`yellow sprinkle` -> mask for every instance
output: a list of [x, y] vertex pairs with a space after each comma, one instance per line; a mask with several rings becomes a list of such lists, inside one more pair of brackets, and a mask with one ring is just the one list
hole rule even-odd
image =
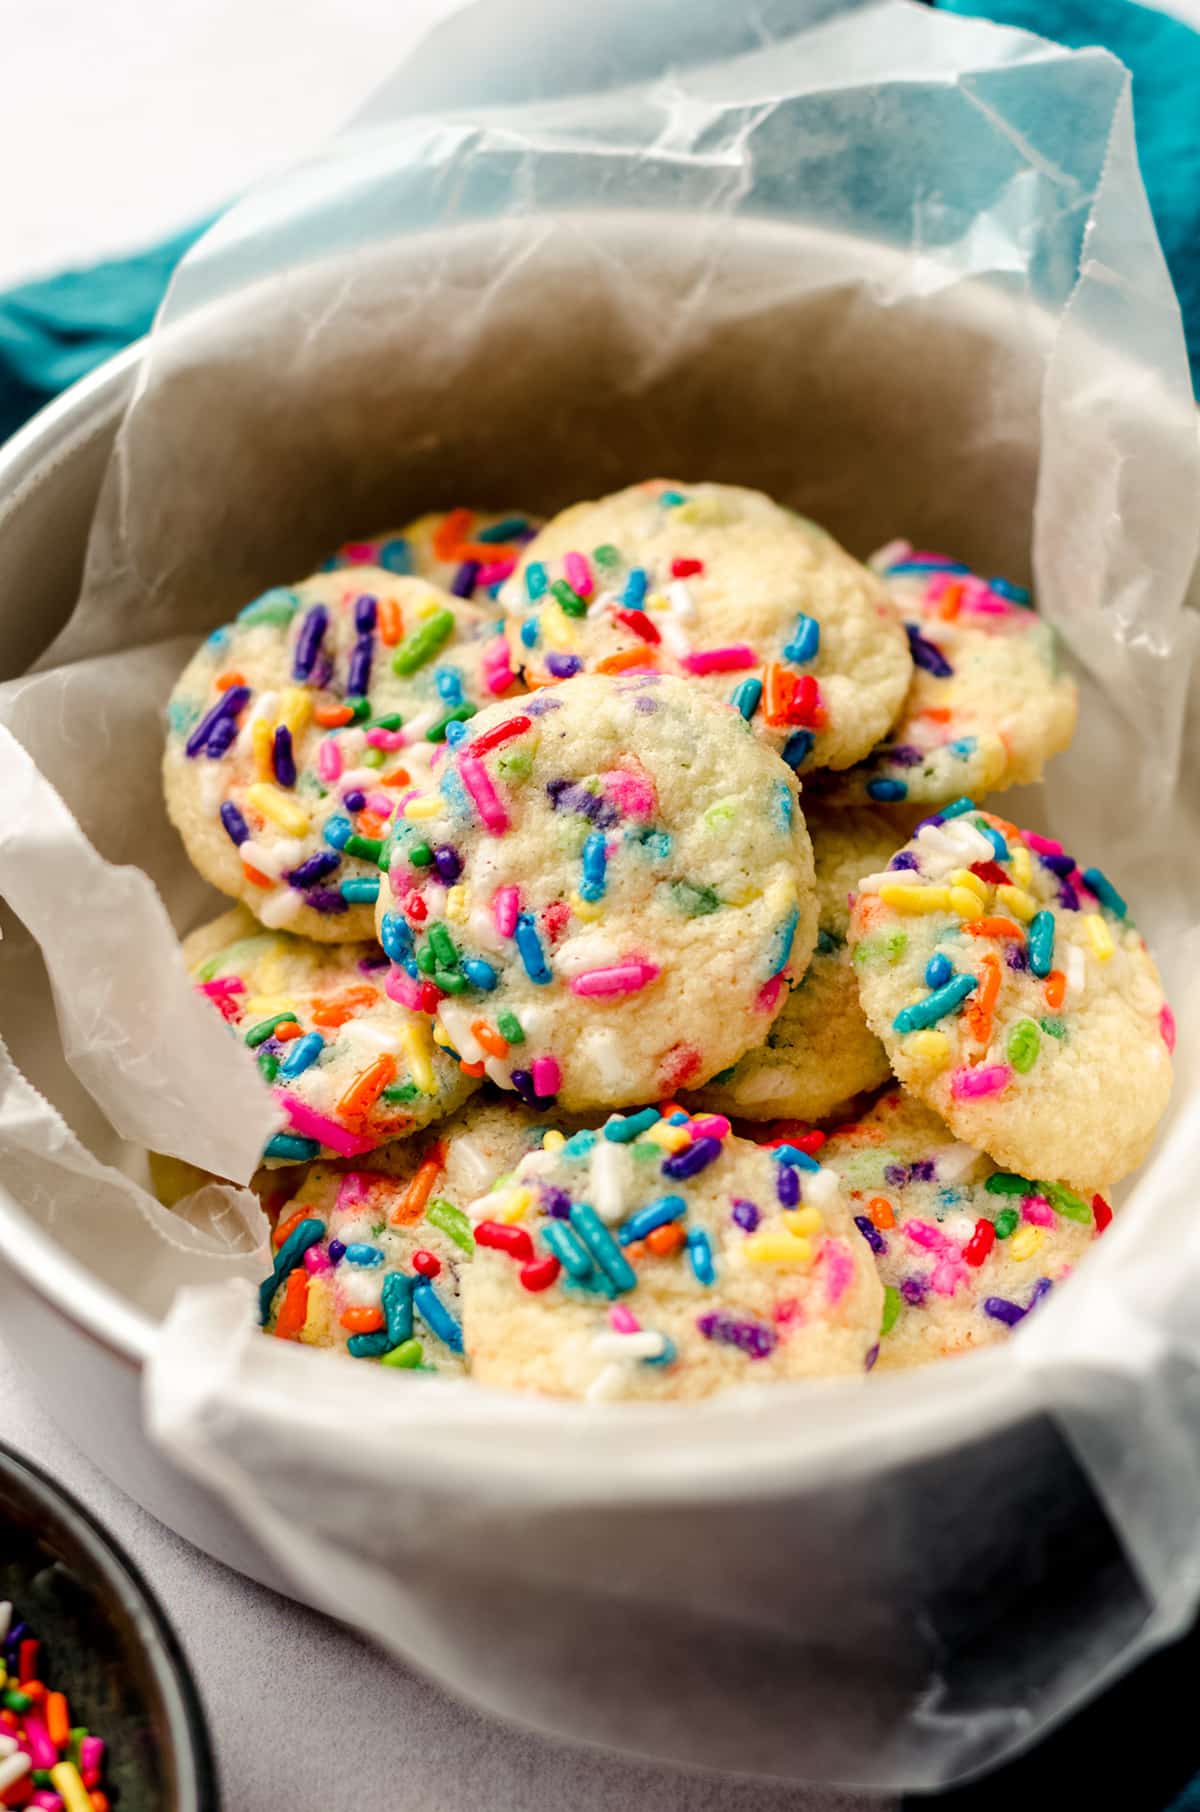
[[256, 777], [259, 781], [270, 782], [274, 781], [273, 748], [273, 729], [265, 718], [256, 718], [251, 725], [251, 738], [253, 759]]
[[981, 904], [978, 895], [968, 888], [954, 886], [949, 889], [949, 907], [961, 919], [975, 919], [981, 914]]
[[950, 1061], [950, 1043], [945, 1034], [932, 1030], [921, 1030], [910, 1035], [905, 1044], [905, 1055], [909, 1058], [915, 1058], [927, 1075], [936, 1075], [946, 1068]]
[[246, 797], [251, 806], [290, 835], [296, 837], [304, 836], [310, 828], [309, 814], [277, 787], [265, 782], [256, 782], [247, 789]]
[[[885, 883], [879, 888], [879, 897], [884, 903], [902, 914], [917, 915], [947, 912], [951, 905], [950, 891], [946, 887], [901, 885]], [[976, 910], [977, 902], [973, 901], [972, 911]]]
[[332, 1298], [327, 1282], [318, 1275], [312, 1275], [309, 1280], [305, 1318], [300, 1337], [305, 1344], [324, 1346], [329, 1343], [330, 1326], [332, 1317]]
[[435, 594], [431, 592], [416, 606], [415, 614], [418, 618], [424, 620], [439, 612], [443, 607], [443, 596], [439, 593]]
[[1028, 1224], [1021, 1227], [1009, 1240], [1009, 1250], [1012, 1257], [1018, 1260], [1024, 1260], [1033, 1256], [1043, 1243], [1046, 1229]]
[[497, 1219], [503, 1223], [510, 1224], [520, 1220], [533, 1202], [532, 1192], [524, 1187], [515, 1187], [493, 1193], [488, 1199], [491, 1205], [488, 1218]]
[[432, 1035], [436, 1044], [445, 1049], [453, 1049], [454, 1047], [448, 1034], [439, 1022], [435, 1021], [432, 1028]]
[[980, 905], [986, 906], [988, 898], [988, 888], [986, 883], [968, 869], [960, 869], [949, 875], [949, 883], [952, 888], [964, 888], [976, 894]]
[[1113, 954], [1115, 946], [1106, 923], [1099, 914], [1085, 914], [1084, 923], [1094, 954], [1100, 962], [1107, 962]]
[[565, 1136], [562, 1132], [555, 1129], [548, 1129], [543, 1136], [542, 1150], [553, 1151], [560, 1149], [566, 1142]]
[[723, 500], [718, 497], [697, 495], [688, 498], [681, 504], [673, 506], [670, 511], [671, 520], [694, 524], [719, 524], [728, 520], [728, 512]]
[[576, 891], [570, 895], [570, 903], [572, 911], [576, 917], [586, 922], [593, 922], [600, 919], [603, 915], [603, 908], [601, 903], [597, 901], [585, 901]]
[[422, 1093], [431, 1094], [435, 1092], [435, 1078], [431, 1060], [431, 1048], [423, 1028], [415, 1022], [408, 1022], [401, 1028], [400, 1037], [414, 1081]]
[[312, 714], [313, 706], [311, 694], [298, 687], [288, 687], [282, 693], [279, 705], [279, 721], [287, 727], [295, 740], [309, 724]]
[[445, 804], [440, 795], [420, 795], [408, 802], [403, 810], [406, 819], [416, 821], [432, 820], [443, 815], [445, 811]]
[[789, 1233], [797, 1237], [808, 1238], [818, 1236], [824, 1232], [825, 1226], [823, 1215], [816, 1207], [806, 1206], [795, 1210], [785, 1212], [781, 1218]]
[[737, 814], [735, 802], [729, 799], [724, 799], [716, 802], [704, 811], [704, 822], [709, 828], [718, 829], [722, 826], [733, 821]]
[[722, 896], [727, 904], [734, 907], [743, 907], [753, 903], [762, 897], [762, 890], [747, 881], [739, 882], [735, 881], [728, 884], [723, 890]]
[[92, 1812], [91, 1798], [74, 1763], [68, 1761], [57, 1764], [49, 1770], [51, 1782], [63, 1801], [66, 1812]]
[[669, 601], [664, 593], [658, 592], [653, 592], [648, 594], [644, 601], [644, 607], [650, 612], [661, 612], [669, 609]]
[[680, 1150], [691, 1142], [691, 1135], [686, 1127], [671, 1125], [667, 1119], [661, 1119], [640, 1136], [644, 1139], [657, 1145], [662, 1149], [672, 1153]]
[[797, 894], [794, 882], [790, 880], [777, 880], [769, 885], [764, 895], [765, 905], [772, 915], [784, 914], [797, 903]]
[[463, 884], [455, 884], [448, 889], [444, 908], [446, 918], [458, 923], [466, 923], [470, 910], [468, 889]]
[[237, 997], [240, 1018], [257, 1020], [270, 1017], [281, 1012], [294, 1011], [297, 1003], [295, 997], [283, 990], [270, 993], [263, 992], [248, 996]]
[[750, 1262], [767, 1264], [809, 1266], [813, 1258], [813, 1248], [810, 1240], [786, 1234], [759, 1232], [751, 1235], [742, 1242], [741, 1251]]
[[570, 652], [576, 647], [577, 636], [573, 621], [555, 603], [541, 610], [539, 620], [542, 639], [548, 649], [555, 652]]
[[1022, 843], [1014, 840], [1010, 847], [1010, 864], [1016, 886], [1024, 889], [1028, 888], [1032, 879], [1032, 859], [1028, 848]]
[[996, 892], [997, 901], [1016, 919], [1027, 922], [1033, 918], [1039, 909], [1037, 901], [1023, 888], [1007, 885], [998, 885]]

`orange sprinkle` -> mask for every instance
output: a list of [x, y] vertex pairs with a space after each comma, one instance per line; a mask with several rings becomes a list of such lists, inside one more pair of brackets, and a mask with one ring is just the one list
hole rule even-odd
[[943, 620], [952, 620], [959, 615], [964, 588], [961, 581], [956, 581], [947, 586], [938, 603], [938, 616]]
[[888, 1199], [880, 1196], [874, 1196], [868, 1201], [867, 1212], [872, 1224], [879, 1229], [889, 1229], [895, 1226], [895, 1217], [893, 1207]]
[[265, 875], [258, 869], [243, 861], [243, 872], [247, 879], [255, 885], [266, 888], [274, 887], [275, 883], [271, 877]]
[[1062, 1004], [1065, 994], [1066, 978], [1063, 972], [1053, 969], [1045, 979], [1044, 986], [1044, 993], [1047, 1005], [1053, 1009], [1059, 1008]]
[[995, 828], [999, 830], [1006, 840], [1023, 841], [1022, 834], [1017, 826], [989, 811], [982, 816]]
[[619, 651], [596, 662], [592, 670], [599, 674], [613, 674], [636, 667], [643, 670], [656, 668], [657, 664], [653, 651], [643, 645]]
[[402, 766], [386, 776], [379, 776], [382, 786], [391, 787], [406, 786], [411, 784], [411, 776], [409, 770]]
[[349, 1307], [340, 1316], [340, 1325], [352, 1334], [367, 1334], [381, 1331], [386, 1324], [383, 1312], [379, 1307]]
[[915, 714], [919, 717], [935, 723], [944, 724], [950, 722], [952, 715], [951, 709], [944, 707], [928, 707]]
[[336, 705], [324, 705], [316, 707], [313, 714], [315, 723], [322, 728], [338, 728], [350, 723], [354, 714], [351, 708], [343, 703]]
[[395, 1078], [397, 1067], [396, 1058], [389, 1053], [382, 1053], [370, 1065], [356, 1076], [337, 1103], [337, 1114], [347, 1120], [359, 1118], [367, 1114], [382, 1092]]
[[224, 692], [236, 686], [242, 686], [246, 684], [244, 677], [239, 671], [229, 670], [217, 676], [215, 684], [218, 691]]
[[304, 1325], [307, 1314], [308, 1274], [302, 1266], [298, 1266], [289, 1273], [284, 1286], [283, 1298], [278, 1311], [274, 1332], [278, 1339], [297, 1340]]
[[764, 671], [763, 713], [766, 723], [774, 725], [786, 723], [796, 684], [794, 676], [778, 663], [768, 663]]
[[1025, 935], [1022, 929], [1013, 921], [1003, 917], [988, 917], [981, 919], [964, 921], [962, 927], [965, 932], [972, 936], [992, 939], [1024, 942]]
[[449, 511], [438, 526], [432, 537], [432, 551], [439, 561], [451, 561], [455, 559], [457, 546], [467, 537], [472, 521], [472, 513], [469, 509], [461, 507]]
[[62, 1692], [52, 1691], [47, 1694], [45, 1704], [45, 1719], [48, 1735], [53, 1743], [60, 1748], [65, 1747], [69, 1741], [70, 1733], [70, 1720], [66, 1696]]
[[422, 1162], [401, 1196], [390, 1218], [394, 1225], [412, 1223], [420, 1218], [444, 1165], [444, 1152], [439, 1144]]
[[106, 1794], [95, 1789], [89, 1795], [91, 1807], [91, 1812], [111, 1812], [111, 1803]]
[[374, 1005], [379, 999], [378, 989], [365, 984], [346, 989], [337, 997], [319, 997], [314, 1003], [311, 1017], [317, 1026], [338, 1027], [346, 1023], [358, 1009]]
[[502, 1059], [508, 1054], [509, 1047], [507, 1042], [486, 1020], [478, 1019], [471, 1023], [470, 1029], [472, 1034], [483, 1049], [493, 1056]]
[[287, 1042], [302, 1036], [302, 1029], [299, 1023], [293, 1020], [283, 1022], [277, 1025], [272, 1035], [278, 1042]]
[[402, 619], [399, 605], [395, 599], [387, 598], [378, 600], [377, 609], [377, 628], [381, 641], [388, 646], [395, 645], [400, 639], [402, 631]]
[[981, 958], [981, 973], [977, 992], [964, 1009], [964, 1015], [974, 1039], [980, 1048], [985, 1049], [990, 1042], [993, 1024], [993, 1010], [998, 996], [1001, 978], [999, 959], [990, 951]]
[[658, 1111], [662, 1117], [669, 1118], [672, 1114], [686, 1112], [679, 1103], [673, 1100], [668, 1100], [658, 1104]]
[[483, 1078], [486, 1073], [486, 1067], [484, 1062], [467, 1062], [460, 1059], [460, 1069], [463, 1074], [473, 1078]]
[[306, 1207], [302, 1206], [294, 1210], [286, 1220], [282, 1220], [277, 1224], [273, 1236], [273, 1242], [277, 1249], [281, 1247], [285, 1240], [307, 1215], [308, 1211]]
[[640, 1240], [631, 1243], [623, 1248], [624, 1255], [630, 1263], [636, 1265], [644, 1258], [646, 1251], [646, 1242]]
[[358, 812], [355, 821], [355, 829], [358, 834], [374, 839], [383, 837], [386, 833], [386, 824], [376, 813], [366, 810]]
[[676, 1222], [671, 1222], [654, 1229], [646, 1236], [645, 1243], [648, 1250], [656, 1257], [668, 1257], [679, 1251], [686, 1244], [686, 1236], [682, 1227]]
[[33, 1679], [20, 1682], [20, 1690], [35, 1700], [42, 1700], [46, 1693], [45, 1685], [39, 1680]]
[[489, 543], [462, 540], [449, 551], [447, 558], [460, 562], [469, 561], [485, 564], [491, 564], [518, 558], [519, 549], [513, 544]]

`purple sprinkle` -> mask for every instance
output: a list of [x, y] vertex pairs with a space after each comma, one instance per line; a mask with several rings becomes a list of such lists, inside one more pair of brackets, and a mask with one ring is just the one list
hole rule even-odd
[[891, 1188], [903, 1188], [909, 1180], [909, 1173], [907, 1167], [894, 1164], [890, 1164], [885, 1167], [884, 1175], [885, 1181]]
[[209, 759], [220, 759], [226, 752], [237, 736], [238, 728], [236, 721], [231, 717], [227, 717], [217, 724], [209, 738], [205, 753]]
[[256, 1057], [266, 1054], [278, 1057], [286, 1050], [286, 1044], [280, 1042], [276, 1037], [272, 1036], [260, 1044], [254, 1053]]
[[522, 711], [527, 715], [540, 716], [562, 708], [561, 700], [556, 699], [544, 690], [522, 703]]
[[759, 1323], [743, 1320], [718, 1312], [711, 1312], [697, 1318], [696, 1326], [705, 1338], [735, 1347], [752, 1359], [767, 1358], [777, 1345], [777, 1338], [773, 1330]]
[[925, 1159], [914, 1162], [911, 1166], [909, 1171], [910, 1181], [933, 1182], [936, 1178], [936, 1165], [934, 1159]]
[[1076, 865], [1073, 857], [1066, 854], [1057, 854], [1038, 852], [1038, 859], [1042, 865], [1062, 879], [1071, 875]]
[[564, 1220], [569, 1218], [572, 1204], [569, 1193], [560, 1187], [549, 1184], [539, 1184], [539, 1191], [542, 1208], [545, 1214], [554, 1218]]
[[510, 1079], [515, 1090], [523, 1101], [531, 1107], [536, 1105], [536, 1097], [533, 1086], [532, 1075], [530, 1071], [522, 1069], [515, 1069], [510, 1072]]
[[372, 973], [381, 969], [387, 969], [391, 966], [388, 958], [381, 953], [360, 958], [357, 965], [361, 973]]
[[910, 768], [921, 764], [925, 758], [924, 753], [913, 745], [892, 745], [881, 751], [881, 755], [894, 765]]
[[328, 1245], [328, 1255], [332, 1264], [337, 1265], [344, 1255], [346, 1248], [344, 1243], [334, 1238]]
[[577, 655], [556, 653], [551, 652], [546, 656], [546, 668], [554, 677], [563, 679], [571, 677], [580, 671], [583, 664]]
[[694, 1139], [691, 1144], [667, 1158], [661, 1166], [661, 1174], [673, 1180], [686, 1180], [700, 1173], [720, 1156], [723, 1148], [721, 1141], [710, 1137]]
[[915, 870], [918, 866], [917, 858], [911, 851], [901, 851], [888, 862], [888, 870]]
[[786, 1164], [778, 1164], [776, 1172], [776, 1193], [781, 1204], [786, 1208], [795, 1207], [800, 1200], [800, 1179], [796, 1169]]
[[348, 903], [338, 891], [318, 887], [310, 890], [305, 897], [305, 905], [325, 915], [336, 915], [348, 911]]
[[318, 605], [309, 610], [302, 621], [296, 642], [293, 659], [293, 676], [298, 680], [306, 680], [310, 676], [328, 624], [328, 613], [324, 606]]
[[1026, 1313], [1032, 1310], [1052, 1289], [1052, 1282], [1048, 1277], [1043, 1276], [1035, 1283], [1026, 1309]]
[[1080, 902], [1078, 894], [1073, 884], [1068, 880], [1063, 880], [1060, 886], [1058, 896], [1059, 902], [1065, 910], [1076, 911], [1080, 910]]
[[275, 729], [273, 741], [273, 761], [275, 776], [281, 786], [290, 788], [295, 786], [297, 775], [290, 730], [286, 725], [280, 724]]
[[734, 1198], [732, 1208], [732, 1219], [749, 1234], [759, 1225], [760, 1213], [755, 1203], [745, 1198]]
[[318, 690], [328, 689], [332, 682], [334, 670], [332, 655], [322, 650], [315, 664], [311, 677], [310, 684]]
[[451, 845], [437, 846], [434, 852], [434, 864], [440, 879], [448, 886], [452, 885], [462, 873], [462, 860], [458, 853]]
[[868, 1372], [872, 1370], [878, 1358], [880, 1350], [880, 1343], [876, 1342], [868, 1352], [866, 1356], [864, 1368]]
[[366, 794], [360, 789], [355, 788], [346, 793], [343, 797], [343, 804], [349, 811], [356, 813], [362, 809], [366, 802]]
[[357, 632], [361, 635], [367, 635], [376, 627], [377, 601], [373, 595], [363, 594], [356, 599], [354, 609], [354, 621]]
[[574, 811], [585, 817], [599, 829], [607, 829], [618, 823], [620, 816], [619, 810], [610, 802], [581, 785], [572, 783], [562, 777], [547, 783], [546, 790], [554, 809]]
[[481, 563], [476, 561], [466, 560], [459, 565], [449, 588], [451, 595], [463, 599], [469, 598], [473, 592]]
[[906, 622], [904, 626], [909, 640], [911, 654], [915, 665], [924, 669], [936, 677], [944, 678], [953, 677], [954, 670], [935, 644], [922, 636], [915, 625]]
[[1026, 1311], [1013, 1301], [995, 1296], [985, 1299], [982, 1306], [985, 1314], [1009, 1326], [1015, 1326], [1024, 1316]]
[[1010, 942], [1006, 947], [1006, 962], [1008, 967], [1015, 971], [1026, 971], [1028, 967], [1028, 958], [1025, 950], [1019, 946]]
[[310, 887], [330, 876], [339, 866], [342, 858], [337, 852], [330, 850], [315, 853], [286, 874], [285, 878], [292, 887], [303, 889]]
[[635, 711], [644, 714], [650, 714], [658, 710], [658, 702], [653, 698], [642, 694], [635, 698], [634, 705]]
[[227, 801], [221, 806], [219, 815], [224, 828], [234, 844], [239, 846], [249, 838], [249, 829], [243, 816], [232, 802]]
[[854, 1216], [855, 1224], [873, 1252], [879, 1256], [886, 1254], [888, 1248], [886, 1242], [878, 1230], [867, 1216]]
[[348, 672], [347, 693], [349, 697], [365, 697], [369, 687], [374, 647], [373, 638], [368, 634], [357, 641], [351, 653]]
[[251, 688], [244, 686], [231, 686], [225, 690], [192, 731], [185, 746], [187, 756], [194, 758], [207, 748], [214, 733], [222, 724], [233, 720], [249, 701]]
[[913, 1276], [903, 1280], [900, 1287], [901, 1294], [906, 1302], [911, 1306], [921, 1306], [925, 1299], [927, 1288], [927, 1280], [922, 1277]]

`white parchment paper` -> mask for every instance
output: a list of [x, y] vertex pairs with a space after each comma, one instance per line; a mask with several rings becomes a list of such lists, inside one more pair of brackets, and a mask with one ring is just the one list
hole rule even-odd
[[[26, 679], [0, 687], [0, 889], [13, 911], [0, 952], [0, 1164], [9, 1190], [97, 1275], [162, 1323], [147, 1380], [151, 1428], [176, 1461], [218, 1490], [309, 1596], [494, 1709], [553, 1732], [698, 1765], [894, 1788], [943, 1784], [1010, 1752], [1191, 1616], [1200, 1590], [1200, 1224], [1196, 1202], [1200, 1136], [1200, 750], [1193, 576], [1200, 464], [1180, 323], [1136, 168], [1127, 74], [1110, 57], [906, 5], [773, 1], [746, 14], [713, 0], [547, 5], [466, 7], [414, 52], [349, 135], [235, 208], [183, 264], [153, 338], [105, 481], [81, 601]], [[1160, 1144], [1103, 1243], [1009, 1346], [907, 1377], [749, 1392], [689, 1409], [561, 1405], [392, 1375], [259, 1338], [252, 1313], [263, 1221], [243, 1184], [274, 1118], [253, 1066], [188, 986], [172, 940], [216, 905], [187, 867], [157, 793], [163, 703], [193, 642], [266, 586], [302, 574], [339, 541], [460, 501], [547, 510], [656, 471], [757, 483], [825, 522], [861, 554], [899, 532], [1036, 583], [1082, 677], [1081, 734], [1037, 796], [1010, 801], [1115, 873], [1159, 955], [1180, 1022], [1175, 1103]], [[169, 1216], [145, 1191], [144, 1145], [229, 1177]]]

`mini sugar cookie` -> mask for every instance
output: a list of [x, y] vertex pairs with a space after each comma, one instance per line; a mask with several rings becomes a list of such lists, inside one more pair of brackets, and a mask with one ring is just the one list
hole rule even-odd
[[400, 791], [425, 773], [448, 724], [468, 719], [484, 700], [507, 693], [514, 684], [503, 637], [493, 633], [488, 615], [420, 580], [366, 567], [324, 574], [266, 594], [201, 645], [172, 692], [164, 769], [167, 808], [196, 867], [216, 888], [242, 901], [266, 924], [326, 941], [349, 941], [371, 935], [378, 884], [377, 856]]
[[455, 596], [489, 607], [503, 582], [511, 575], [521, 551], [540, 526], [540, 520], [522, 512], [480, 512], [461, 507], [447, 511], [426, 514], [403, 527], [368, 540], [345, 543], [326, 565], [330, 569], [370, 565], [393, 573], [421, 576]]
[[494, 706], [460, 731], [435, 771], [436, 786], [404, 802], [385, 849], [379, 937], [394, 966], [389, 988], [397, 1000], [436, 1012], [443, 1034], [461, 1057], [531, 1102], [556, 1098], [567, 1110], [642, 1101], [721, 1070], [762, 1037], [782, 1005], [788, 977], [802, 974], [817, 933], [811, 850], [792, 775], [729, 708], [701, 697], [685, 681], [642, 676], [628, 680], [583, 676], [532, 697]]
[[817, 945], [808, 968], [793, 989], [763, 1044], [749, 1051], [732, 1069], [685, 1099], [703, 1109], [751, 1119], [822, 1119], [854, 1095], [877, 1088], [891, 1075], [887, 1054], [865, 1021], [847, 940], [851, 900], [860, 877], [884, 866], [904, 838], [879, 812], [849, 808], [841, 812], [805, 813], [813, 848], [818, 909]]
[[823, 776], [818, 783], [823, 795], [845, 800], [904, 801], [935, 807], [965, 794], [979, 795], [1040, 779], [1047, 759], [1069, 746], [1077, 720], [1077, 693], [1074, 680], [1061, 669], [1055, 632], [1034, 613], [1027, 591], [998, 578], [983, 580], [944, 556], [915, 552], [905, 541], [884, 548], [870, 563], [885, 581], [905, 624], [914, 661], [913, 677], [899, 718], [884, 741], [866, 760], [837, 776]]
[[1142, 1162], [1170, 1092], [1174, 1023], [1153, 961], [1114, 887], [1097, 868], [1080, 869], [1058, 842], [1016, 828], [963, 800], [923, 825], [883, 873], [864, 878], [851, 916], [850, 936], [866, 1018], [883, 1041], [898, 1079], [943, 1118], [959, 1138], [1023, 1175], [1049, 1175], [1081, 1190], [1103, 1188]]
[[731, 1136], [727, 1120], [652, 1109], [609, 1120], [600, 1132], [581, 1132], [521, 1161], [513, 1181], [470, 1205], [477, 1251], [463, 1282], [464, 1338], [471, 1370], [481, 1383], [591, 1400], [697, 1400], [739, 1385], [863, 1371], [871, 1363], [881, 1321], [882, 1293], [869, 1251], [854, 1230], [834, 1175], [797, 1147], [763, 1148]]
[[1087, 1200], [1065, 1186], [998, 1170], [984, 1155], [959, 1142], [929, 1110], [893, 1086], [857, 1124], [838, 1129], [821, 1150], [822, 1163], [839, 1175], [857, 1226], [873, 1253], [885, 1293], [878, 1370], [899, 1370], [1002, 1340], [1073, 1269], [1111, 1218], [1111, 1208], [1100, 1193]]
[[290, 1127], [273, 1137], [263, 1153], [268, 1162], [291, 1163], [321, 1155], [356, 1156], [390, 1140], [401, 1139], [454, 1110], [479, 1084], [431, 1039], [427, 1019], [390, 997], [386, 989], [388, 965], [373, 943], [331, 946], [262, 929], [245, 908], [235, 908], [184, 941], [183, 956], [201, 991], [220, 1011], [232, 1030], [254, 1052]]
[[876, 578], [826, 534], [758, 492], [719, 484], [684, 485], [657, 480], [567, 510], [550, 520], [527, 548], [500, 598], [512, 615], [509, 633], [513, 664], [537, 685], [585, 670], [611, 672], [648, 669], [684, 675], [716, 697], [733, 700], [758, 734], [794, 768], [844, 768], [863, 757], [885, 735], [900, 709], [913, 671], [908, 645], [894, 607]]

